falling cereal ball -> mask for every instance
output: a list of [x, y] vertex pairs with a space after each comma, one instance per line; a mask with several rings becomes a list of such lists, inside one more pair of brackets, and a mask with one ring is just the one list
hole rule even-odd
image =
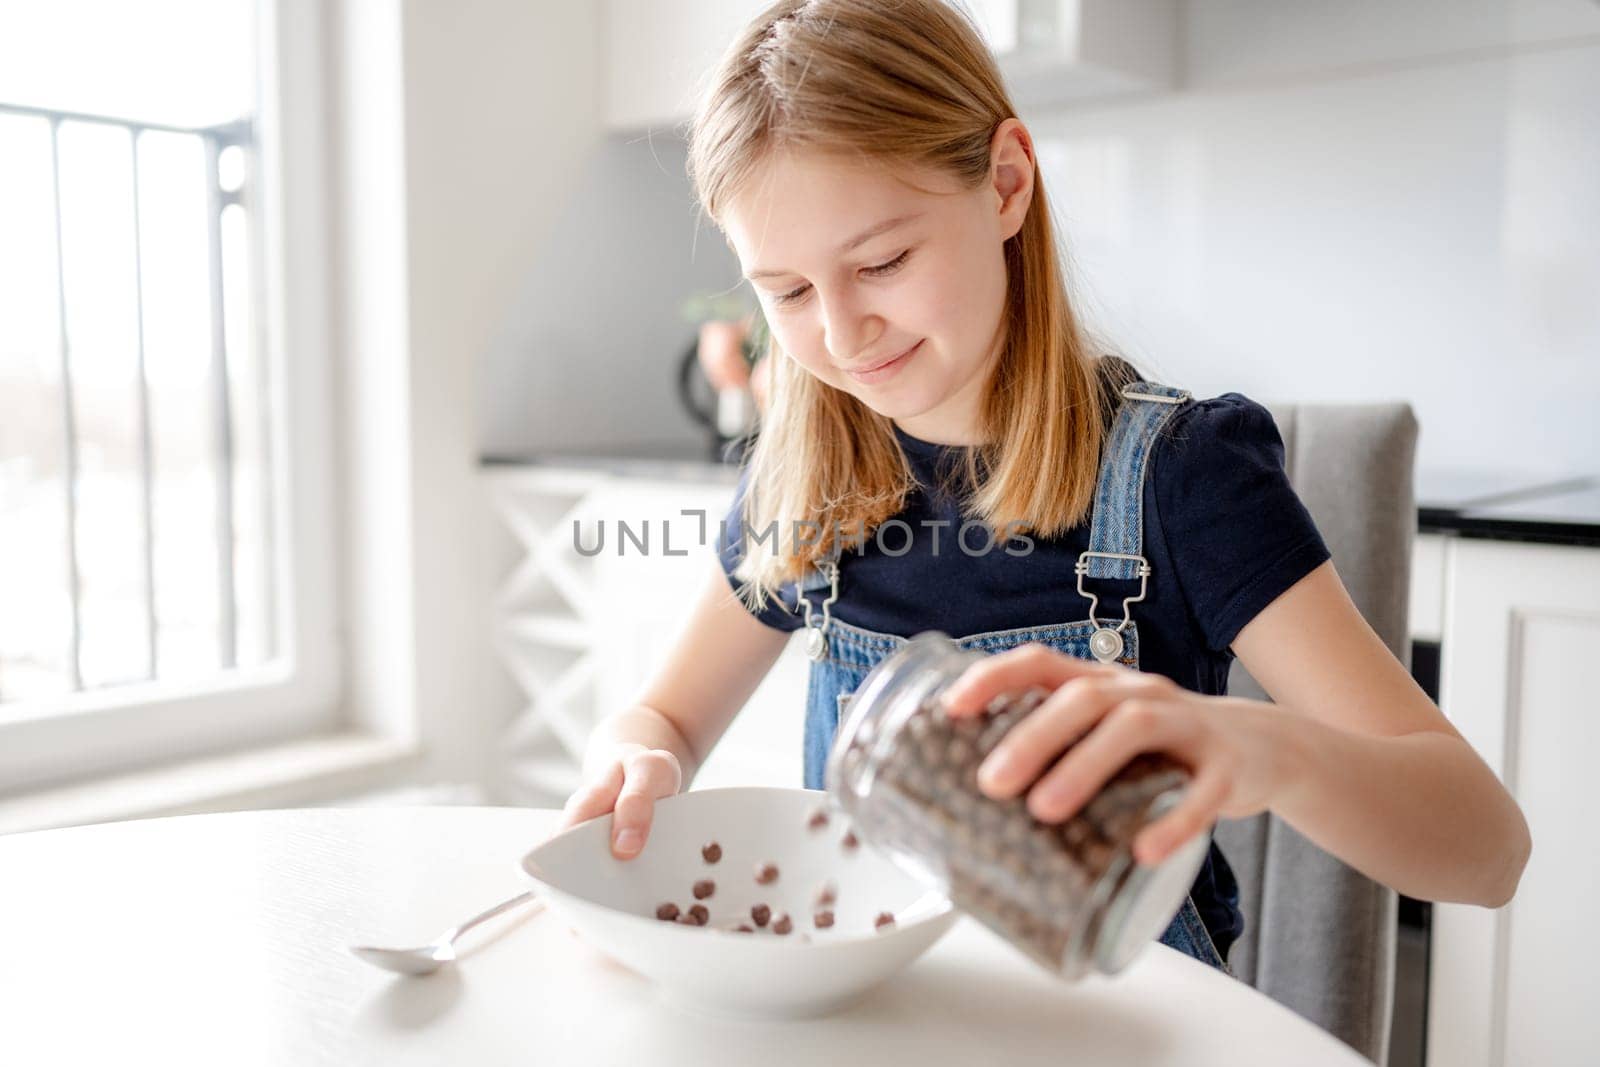
[[714, 880], [708, 879], [703, 879], [695, 882], [692, 889], [693, 895], [697, 900], [703, 900], [713, 895], [715, 891], [715, 884]]
[[889, 912], [880, 912], [875, 919], [875, 929], [880, 930], [894, 926], [895, 919], [893, 914]]
[[751, 917], [757, 926], [765, 927], [771, 917], [771, 911], [768, 905], [763, 903], [759, 903], [751, 908]]
[[787, 935], [792, 931], [793, 927], [792, 920], [786, 912], [780, 912], [774, 920], [771, 928], [773, 932], [779, 935]]
[[709, 920], [709, 911], [703, 904], [694, 904], [689, 910], [689, 914], [693, 919], [697, 925], [704, 926]]
[[659, 904], [655, 913], [658, 919], [670, 921], [676, 919], [680, 913], [678, 906], [674, 903], [670, 902]]
[[770, 862], [757, 865], [755, 876], [756, 883], [764, 885], [770, 884], [778, 878], [779, 870], [776, 864]]
[[853, 831], [847, 831], [841, 841], [841, 847], [847, 851], [853, 851], [857, 849], [859, 845], [859, 841]]
[[824, 929], [833, 926], [834, 922], [834, 915], [831, 909], [821, 909], [814, 914], [814, 923], [817, 928]]
[[707, 864], [715, 864], [721, 859], [722, 855], [721, 845], [714, 841], [703, 846], [701, 850], [702, 857]]
[[837, 886], [831, 881], [827, 881], [820, 886], [816, 894], [815, 901], [817, 907], [824, 907], [834, 904], [837, 899]]
[[819, 807], [812, 812], [808, 820], [807, 825], [809, 830], [816, 831], [825, 828], [829, 822], [829, 816], [826, 809]]

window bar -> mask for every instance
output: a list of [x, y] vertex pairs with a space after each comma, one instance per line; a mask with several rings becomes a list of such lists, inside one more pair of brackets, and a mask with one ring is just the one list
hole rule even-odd
[[66, 532], [66, 559], [71, 626], [67, 665], [72, 692], [82, 691], [80, 575], [77, 547], [77, 513], [76, 500], [78, 473], [75, 409], [65, 295], [64, 251], [59, 140], [61, 119], [53, 115], [49, 119], [55, 254], [57, 279], [58, 343], [60, 360], [64, 437]]
[[233, 448], [229, 380], [224, 316], [223, 265], [221, 230], [223, 199], [219, 172], [220, 138], [213, 132], [202, 133], [205, 152], [212, 340], [213, 420], [214, 461], [216, 469], [216, 494], [217, 566], [219, 609], [218, 641], [221, 668], [234, 669], [237, 661], [237, 609], [234, 566], [233, 496]]
[[[262, 607], [263, 659], [273, 659], [278, 651], [279, 586], [271, 577], [277, 571], [273, 564], [277, 548], [275, 510], [278, 505], [274, 491], [276, 448], [272, 440], [273, 394], [264, 315], [254, 315], [250, 340], [255, 356], [250, 364], [256, 376], [255, 387], [263, 401], [258, 407], [258, 424], [251, 429], [262, 444], [259, 489], [261, 556], [267, 563], [268, 580], [261, 591]], [[228, 126], [230, 143], [241, 147], [245, 164], [240, 188], [227, 196], [227, 203], [238, 203], [245, 212], [248, 233], [249, 275], [255, 308], [267, 308], [265, 247], [258, 197], [253, 193], [259, 182], [258, 159], [254, 123], [246, 118]]]
[[[0, 112], [13, 115], [37, 117], [52, 122], [67, 121], [77, 123], [114, 126], [126, 129], [133, 125], [128, 120], [111, 116], [9, 103], [0, 103]], [[141, 120], [136, 124], [141, 131], [157, 131], [191, 135], [203, 133], [201, 128]]]
[[149, 382], [146, 362], [142, 276], [142, 242], [139, 167], [139, 142], [142, 132], [139, 128], [130, 126], [129, 135], [132, 190], [134, 293], [135, 297], [140, 467], [142, 506], [147, 647], [146, 678], [153, 681], [158, 677], [158, 658], [153, 516], [153, 476]]

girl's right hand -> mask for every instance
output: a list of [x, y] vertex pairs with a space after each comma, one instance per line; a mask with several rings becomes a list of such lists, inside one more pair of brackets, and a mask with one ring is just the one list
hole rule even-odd
[[677, 756], [664, 749], [650, 749], [636, 743], [619, 746], [618, 753], [600, 773], [573, 793], [566, 802], [562, 822], [554, 833], [558, 834], [577, 824], [613, 812], [611, 853], [618, 859], [631, 859], [642, 850], [651, 825], [656, 799], [677, 795], [682, 783], [682, 774]]

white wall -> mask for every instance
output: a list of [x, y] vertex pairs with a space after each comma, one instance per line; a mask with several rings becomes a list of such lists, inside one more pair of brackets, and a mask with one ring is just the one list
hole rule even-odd
[[503, 539], [477, 477], [480, 358], [501, 324], [512, 314], [518, 284], [574, 175], [570, 163], [598, 136], [598, 21], [587, 3], [521, 3], [516, 0], [409, 0], [405, 4], [406, 194], [414, 466], [418, 491], [410, 503], [415, 565], [394, 582], [410, 581], [420, 627], [415, 689], [431, 748], [454, 773], [481, 778], [497, 737], [515, 704], [514, 687], [494, 658], [490, 634], [491, 591], [501, 575], [494, 546]]
[[587, 153], [599, 136], [599, 26], [594, 5], [496, 0], [406, 0], [403, 7], [407, 266], [411, 368], [413, 493], [410, 509], [413, 565], [390, 580], [409, 583], [416, 618], [415, 695], [438, 776], [482, 778], [498, 736], [518, 702], [514, 687], [494, 656], [490, 628], [492, 590], [506, 569], [509, 538], [490, 513], [478, 472], [481, 358], [519, 303], [519, 285], [577, 178], [571, 161]]
[[1430, 474], [1452, 468], [1544, 474], [1600, 469], [1600, 437], [1593, 414], [1600, 392], [1600, 5], [1587, 0], [1422, 0], [1330, 4], [1317, 0], [1193, 0], [1187, 7], [1186, 90], [1157, 98], [1024, 115], [1038, 140], [1042, 170], [1064, 230], [1082, 301], [1100, 334], [1157, 373], [1202, 395], [1236, 389], [1258, 398], [1334, 401], [1404, 398], [1416, 407], [1422, 429], [1418, 461], [1425, 489]]
[[337, 193], [340, 421], [344, 468], [346, 639], [350, 661], [348, 705], [358, 723], [415, 724], [424, 757], [409, 776], [424, 781], [483, 781], [490, 769], [499, 736], [520, 699], [494, 654], [490, 607], [495, 587], [517, 558], [513, 540], [492, 514], [479, 474], [481, 359], [494, 336], [513, 315], [518, 285], [575, 177], [569, 164], [600, 137], [597, 19], [591, 5], [487, 0], [343, 0], [331, 20], [336, 40], [334, 183]]

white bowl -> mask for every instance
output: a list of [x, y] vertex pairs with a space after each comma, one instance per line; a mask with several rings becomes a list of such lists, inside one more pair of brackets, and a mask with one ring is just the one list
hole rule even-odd
[[[826, 793], [812, 790], [741, 787], [691, 791], [658, 802], [644, 849], [630, 861], [616, 860], [610, 853], [611, 815], [589, 820], [543, 843], [523, 858], [522, 865], [552, 912], [591, 946], [658, 983], [661, 996], [687, 1009], [723, 1016], [802, 1017], [837, 1010], [912, 962], [946, 933], [960, 915], [944, 895], [929, 890], [868, 845], [846, 851], [840, 843], [848, 827], [837, 810], [824, 830], [808, 830], [808, 816], [826, 803]], [[742, 934], [725, 928], [741, 921], [752, 924], [749, 910], [759, 902], [791, 915], [795, 932], [783, 937], [764, 929]], [[684, 911], [697, 902], [707, 905], [711, 920], [703, 928], [655, 918], [658, 905], [671, 901]], [[825, 880], [837, 886], [834, 926], [818, 930], [813, 921], [815, 896]], [[779, 866], [779, 877], [769, 885], [756, 884], [755, 869], [768, 861]], [[693, 883], [706, 877], [715, 881], [715, 894], [700, 902], [693, 897]], [[714, 840], [722, 847], [720, 862], [707, 864], [701, 847]], [[894, 912], [896, 924], [878, 931], [873, 922], [882, 911]]]

